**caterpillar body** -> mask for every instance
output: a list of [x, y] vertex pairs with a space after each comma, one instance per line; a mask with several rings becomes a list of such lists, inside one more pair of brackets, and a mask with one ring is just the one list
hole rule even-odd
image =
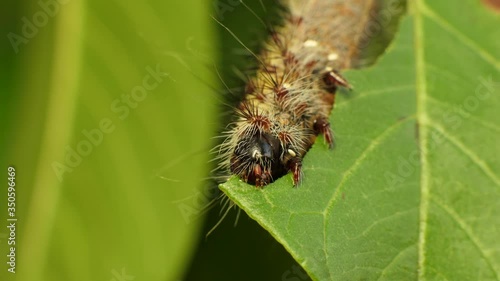
[[375, 0], [314, 0], [308, 1], [290, 0], [283, 3], [287, 10], [284, 24], [272, 31], [269, 39], [257, 58], [259, 67], [255, 75], [247, 81], [244, 98], [239, 104], [236, 111], [237, 119], [224, 135], [225, 139], [218, 149], [220, 162], [220, 168], [238, 176], [243, 180], [258, 187], [262, 187], [288, 173], [292, 174], [293, 182], [296, 187], [302, 180], [302, 159], [317, 138], [321, 133], [330, 149], [334, 146], [334, 137], [330, 127], [329, 116], [334, 104], [335, 96], [338, 87], [350, 88], [349, 83], [340, 75], [341, 71], [355, 66], [359, 44], [364, 40], [361, 30], [369, 19], [369, 10], [374, 8]]

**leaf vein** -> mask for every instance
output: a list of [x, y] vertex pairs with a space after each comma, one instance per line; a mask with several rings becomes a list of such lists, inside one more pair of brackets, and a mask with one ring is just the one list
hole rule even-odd
[[488, 255], [484, 245], [483, 246], [478, 236], [477, 238], [472, 229], [468, 226], [466, 222], [462, 220], [459, 214], [458, 214], [451, 208], [437, 198], [431, 197], [431, 201], [437, 206], [445, 212], [460, 228], [467, 236], [472, 243], [477, 249], [491, 270], [495, 275], [497, 280], [500, 280], [500, 272], [495, 269], [491, 260], [492, 258]]
[[[403, 119], [401, 119], [386, 129], [379, 135], [375, 138], [373, 140], [348, 169], [344, 172], [341, 180], [335, 189], [323, 212], [323, 247], [325, 256], [325, 260], [328, 261], [328, 254], [326, 250], [327, 242], [326, 243], [327, 232], [326, 230], [327, 226], [327, 222], [329, 217], [327, 215], [335, 202], [338, 198], [344, 184], [372, 151], [374, 151], [382, 142], [385, 139], [393, 132], [404, 123], [410, 120], [414, 119], [414, 116], [410, 116]], [[328, 266], [329, 273], [331, 277], [330, 268]]]
[[498, 186], [500, 186], [500, 179], [496, 177], [495, 173], [491, 169], [485, 162], [463, 143], [454, 137], [442, 127], [438, 125], [434, 124], [432, 125], [428, 125], [432, 128], [436, 130], [449, 140], [453, 144], [462, 152], [471, 159], [473, 163], [479, 167], [485, 174], [489, 178]]
[[400, 211], [396, 212], [385, 217], [379, 219], [375, 221], [367, 227], [365, 229], [362, 233], [356, 236], [348, 238], [350, 240], [356, 239], [366, 235], [369, 232], [376, 226], [384, 222], [394, 219], [398, 217], [403, 216], [415, 210], [416, 208], [417, 207], [402, 211]]
[[[500, 132], [500, 127], [494, 124], [478, 118], [471, 115], [470, 115], [465, 118], [469, 120], [470, 120], [484, 127], [495, 131]], [[444, 102], [432, 97], [428, 97], [428, 100], [435, 104], [440, 106], [451, 110], [455, 109], [460, 106], [457, 106]]]
[[421, 186], [420, 191], [420, 202], [418, 244], [418, 280], [425, 280], [425, 249], [427, 225], [429, 188], [428, 174], [430, 174], [427, 153], [428, 146], [427, 139], [428, 133], [427, 128], [421, 124], [428, 118], [426, 112], [427, 85], [426, 76], [424, 44], [424, 29], [422, 17], [420, 10], [424, 4], [422, 0], [413, 1], [415, 11], [414, 22], [415, 59], [415, 70], [417, 90], [416, 93], [417, 113], [417, 117], [419, 124], [419, 146], [421, 150], [421, 167], [420, 182]]
[[392, 87], [384, 89], [373, 90], [369, 91], [363, 92], [363, 94], [350, 99], [348, 99], [342, 102], [337, 103], [335, 106], [336, 108], [351, 104], [353, 102], [358, 100], [362, 98], [377, 96], [378, 95], [392, 93], [397, 92], [403, 90], [414, 89], [416, 85], [412, 84], [408, 84], [410, 85], [404, 85]]
[[500, 69], [500, 62], [497, 61], [494, 56], [487, 51], [480, 47], [480, 45], [456, 29], [446, 20], [437, 14], [430, 8], [425, 5], [423, 1], [421, 6], [420, 4], [420, 10], [423, 14], [436, 23], [451, 34], [461, 41], [470, 48], [474, 50], [477, 54], [487, 62], [496, 68], [497, 70]]
[[396, 261], [410, 250], [411, 250], [416, 246], [413, 244], [411, 245], [410, 245], [404, 249], [398, 252], [398, 254], [394, 256], [392, 260], [387, 264], [381, 272], [379, 278], [378, 276], [377, 281], [381, 279], [384, 275], [387, 269], [395, 263]]

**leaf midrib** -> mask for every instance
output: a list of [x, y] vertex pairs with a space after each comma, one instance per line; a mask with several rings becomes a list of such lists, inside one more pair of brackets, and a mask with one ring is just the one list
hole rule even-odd
[[416, 112], [417, 124], [419, 131], [418, 141], [421, 153], [420, 162], [421, 166], [420, 175], [420, 195], [419, 218], [418, 251], [418, 280], [425, 280], [425, 237], [427, 229], [429, 192], [429, 184], [428, 179], [429, 169], [427, 156], [428, 152], [427, 148], [428, 132], [426, 124], [427, 121], [426, 108], [427, 86], [425, 76], [425, 66], [424, 59], [425, 55], [424, 48], [424, 39], [422, 14], [419, 13], [422, 4], [421, 0], [417, 0], [413, 2], [410, 2], [414, 19], [415, 62], [416, 100]]
[[[417, 0], [411, 3], [412, 12], [414, 19], [414, 28], [416, 80], [416, 85], [417, 123], [419, 130], [419, 135], [418, 140], [421, 153], [420, 195], [418, 253], [418, 280], [425, 280], [425, 255], [426, 239], [429, 205], [430, 199], [439, 207], [446, 211], [466, 234], [485, 260], [489, 267], [495, 275], [498, 281], [500, 278], [498, 273], [492, 265], [488, 255], [484, 253], [483, 246], [458, 216], [442, 202], [434, 198], [430, 198], [430, 191], [429, 184], [430, 172], [428, 158], [428, 152], [429, 128], [434, 128], [442, 133], [443, 129], [439, 126], [430, 123], [427, 114], [426, 103], [428, 100], [432, 101], [432, 97], [428, 96], [426, 75], [424, 39], [424, 30], [423, 17], [425, 16], [436, 22], [444, 29], [451, 33], [473, 51], [486, 62], [490, 64], [498, 70], [500, 69], [500, 63], [490, 54], [464, 35], [459, 32], [448, 23], [442, 20], [434, 11], [427, 7], [424, 0]], [[453, 143], [479, 167], [494, 183], [498, 184], [499, 180], [489, 168], [473, 154], [474, 157], [454, 141], [450, 139]]]

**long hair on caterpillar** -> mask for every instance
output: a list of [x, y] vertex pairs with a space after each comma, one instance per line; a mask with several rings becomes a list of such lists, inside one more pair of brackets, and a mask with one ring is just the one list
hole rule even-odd
[[[221, 134], [222, 141], [213, 151], [218, 155], [213, 159], [219, 163], [213, 174], [219, 173], [222, 182], [231, 175], [236, 175], [243, 181], [261, 188], [273, 182], [278, 178], [290, 173], [294, 186], [298, 186], [304, 177], [302, 170], [302, 159], [315, 141], [318, 135], [322, 135], [329, 148], [334, 148], [334, 136], [330, 126], [330, 114], [334, 106], [335, 96], [339, 88], [351, 89], [351, 85], [340, 73], [346, 69], [359, 68], [373, 63], [378, 54], [388, 45], [374, 46], [380, 43], [378, 34], [373, 34], [371, 27], [374, 19], [381, 15], [388, 21], [383, 26], [391, 26], [390, 21], [399, 18], [383, 15], [381, 8], [388, 6], [391, 1], [373, 0], [357, 0], [353, 1], [339, 0], [321, 0], [309, 1], [289, 0], [279, 2], [281, 9], [279, 13], [284, 22], [267, 27], [269, 38], [258, 52], [254, 51], [246, 45], [232, 29], [219, 20], [214, 19], [235, 41], [239, 43], [256, 63], [254, 71], [249, 75], [245, 75], [246, 86], [242, 92], [240, 101], [235, 104], [234, 117]], [[228, 209], [235, 207], [233, 201], [223, 205]], [[255, 16], [257, 14], [241, 1], [240, 1]], [[397, 4], [401, 4], [401, 0], [393, 0]], [[366, 50], [370, 50], [371, 56], [367, 55]]]
[[[368, 11], [375, 8], [376, 1], [354, 1], [284, 1], [283, 17], [285, 21], [283, 25], [269, 28], [271, 35], [258, 56], [251, 50], [229, 29], [218, 21], [258, 62], [257, 73], [248, 79], [243, 100], [238, 104], [235, 114], [237, 118], [223, 134], [225, 138], [218, 148], [219, 169], [237, 175], [246, 182], [261, 188], [291, 171], [295, 187], [302, 181], [302, 159], [315, 140], [317, 135], [322, 134], [329, 147], [333, 148], [334, 140], [328, 117], [332, 109], [336, 92], [338, 87], [352, 88], [339, 72], [352, 66], [358, 53], [357, 47], [364, 39], [359, 30], [370, 18]], [[337, 14], [333, 17], [329, 17], [333, 12]]]

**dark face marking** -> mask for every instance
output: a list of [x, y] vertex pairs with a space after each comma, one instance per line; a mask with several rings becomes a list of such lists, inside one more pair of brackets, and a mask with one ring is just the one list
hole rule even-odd
[[263, 134], [257, 134], [248, 138], [244, 138], [239, 141], [230, 160], [230, 166], [231, 172], [240, 176], [245, 181], [256, 186], [261, 187], [270, 183], [275, 179], [285, 174], [286, 172], [286, 167], [281, 163], [280, 159], [282, 152], [280, 141], [275, 137], [270, 134], [265, 133]]

